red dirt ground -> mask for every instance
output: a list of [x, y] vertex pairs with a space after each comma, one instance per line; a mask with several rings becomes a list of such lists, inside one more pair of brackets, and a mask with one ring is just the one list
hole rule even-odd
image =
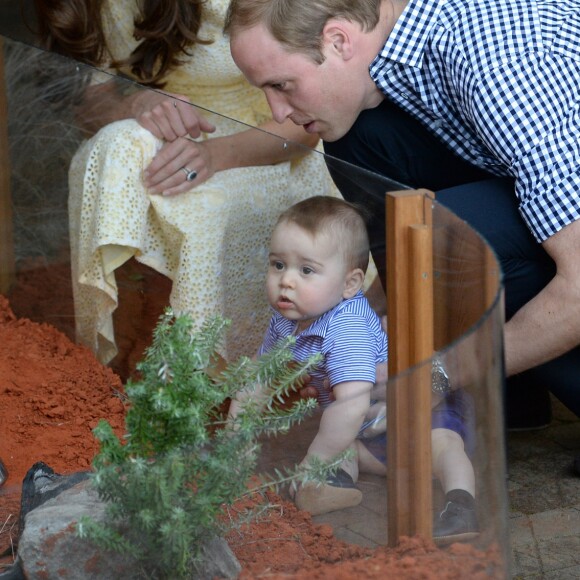
[[[20, 275], [10, 302], [0, 295], [0, 408], [3, 412], [0, 427], [0, 455], [9, 470], [9, 479], [0, 491], [0, 553], [10, 549], [18, 534], [18, 517], [21, 482], [27, 470], [37, 461], [43, 461], [62, 474], [87, 469], [97, 449], [91, 430], [101, 417], [106, 418], [120, 434], [123, 425], [124, 409], [118, 394], [124, 387], [119, 374], [128, 376], [150, 335], [135, 327], [135, 320], [155, 321], [167, 296], [169, 284], [160, 281], [157, 294], [140, 290], [138, 285], [151, 285], [150, 273], [133, 265], [124, 276], [123, 292], [133, 293], [123, 344], [128, 352], [115, 363], [118, 374], [98, 363], [90, 351], [73, 343], [66, 335], [51, 324], [39, 324], [23, 317], [23, 312], [38, 320], [51, 320], [45, 312], [61, 312], [61, 317], [54, 320], [67, 335], [72, 335], [72, 313], [66, 266]], [[276, 507], [269, 510], [269, 516], [231, 533], [227, 539], [243, 567], [241, 580], [265, 577], [301, 580], [384, 579], [476, 579], [502, 578], [499, 554], [492, 550], [483, 553], [468, 545], [456, 544], [443, 551], [422, 538], [403, 538], [398, 547], [372, 550], [347, 544], [335, 538], [329, 525], [315, 525], [308, 513], [297, 510], [294, 505], [277, 496], [270, 496], [270, 500]], [[0, 559], [0, 571], [12, 562], [12, 555]], [[35, 276], [42, 278], [42, 284], [35, 283]], [[58, 290], [57, 285], [64, 280], [65, 284]]]

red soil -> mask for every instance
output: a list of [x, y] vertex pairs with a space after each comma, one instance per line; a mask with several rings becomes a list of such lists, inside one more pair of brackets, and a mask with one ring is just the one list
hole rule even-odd
[[[88, 469], [97, 447], [91, 431], [100, 418], [106, 418], [120, 434], [123, 424], [124, 408], [118, 395], [123, 387], [122, 379], [110, 369], [99, 364], [89, 350], [77, 345], [51, 324], [41, 324], [15, 316], [6, 298], [0, 296], [0, 407], [2, 414], [0, 425], [0, 455], [9, 471], [9, 479], [0, 491], [0, 552], [4, 552], [16, 540], [21, 482], [27, 470], [37, 461], [43, 461], [62, 474]], [[419, 538], [404, 538], [396, 549], [381, 548], [373, 550], [347, 544], [335, 538], [331, 526], [314, 524], [309, 514], [296, 509], [294, 505], [274, 495], [269, 500], [277, 507], [270, 510], [268, 517], [231, 533], [227, 539], [243, 567], [241, 580], [263, 577], [304, 580], [329, 579], [381, 579], [390, 577], [400, 579], [456, 579], [501, 578], [498, 552], [483, 553], [467, 545], [456, 544], [444, 551]], [[44, 271], [43, 288], [51, 287], [51, 298], [40, 297], [32, 275], [19, 277], [18, 292], [10, 295], [16, 311], [25, 312], [40, 303], [55, 308], [54, 300], [68, 300], [70, 317], [64, 317], [62, 329], [71, 335], [70, 291], [66, 285], [58, 292], [46, 278], [59, 270]], [[125, 345], [132, 353], [116, 366], [125, 376], [134, 365], [134, 359], [141, 354], [148, 333], [127, 330], [127, 335], [140, 336], [140, 342], [126, 337]], [[141, 300], [132, 300], [132, 309], [141, 309], [140, 317], [130, 316], [129, 320], [156, 320], [162, 306], [151, 307], [147, 316], [143, 310], [154, 295], [136, 291]], [[130, 291], [135, 291], [135, 285], [152, 282], [142, 275], [125, 278]], [[156, 298], [166, 300], [168, 286], [164, 281]], [[0, 570], [12, 562], [12, 555], [0, 560]], [[28, 306], [22, 293], [28, 290]]]

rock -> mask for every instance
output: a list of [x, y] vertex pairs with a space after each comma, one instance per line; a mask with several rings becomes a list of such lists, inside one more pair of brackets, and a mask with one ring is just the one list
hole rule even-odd
[[105, 505], [91, 487], [88, 481], [84, 481], [41, 504], [26, 515], [24, 527], [18, 545], [18, 558], [25, 577], [30, 579], [53, 578], [97, 579], [114, 578], [139, 578], [138, 566], [134, 560], [113, 552], [106, 552], [89, 541], [79, 539], [76, 534], [74, 525], [83, 515], [87, 515], [98, 521], [103, 521], [105, 514]]
[[[84, 514], [101, 523], [105, 516], [105, 506], [91, 486], [89, 480], [84, 480], [69, 488], [64, 484], [64, 490], [55, 497], [48, 499], [27, 514], [18, 545], [18, 558], [14, 568], [12, 578], [22, 577], [27, 579], [68, 578], [78, 580], [123, 578], [128, 580], [148, 577], [145, 570], [132, 557], [104, 550], [88, 540], [78, 539], [74, 526]], [[236, 578], [242, 568], [223, 538], [213, 538], [202, 547], [202, 558], [190, 575], [191, 579], [208, 580], [215, 578]], [[2, 574], [0, 580], [10, 577]]]

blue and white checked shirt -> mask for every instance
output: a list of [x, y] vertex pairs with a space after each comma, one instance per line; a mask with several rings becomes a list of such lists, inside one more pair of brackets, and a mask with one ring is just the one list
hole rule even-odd
[[[323, 387], [324, 379], [328, 376], [331, 388], [340, 383], [350, 381], [368, 381], [375, 384], [376, 364], [387, 361], [388, 340], [377, 315], [362, 292], [358, 292], [354, 297], [343, 301], [320, 317], [296, 337], [296, 342], [293, 348], [293, 358], [298, 361], [303, 361], [313, 354], [322, 353], [324, 359], [311, 373], [311, 385], [316, 387], [319, 394], [318, 401], [324, 407], [331, 402], [329, 394]], [[262, 345], [259, 350], [259, 355], [269, 352], [282, 339], [295, 333], [297, 322], [284, 318], [279, 312], [274, 312]]]
[[571, 222], [580, 219], [580, 0], [410, 0], [390, 35], [383, 49], [370, 66], [370, 76], [385, 95], [420, 121], [461, 157], [497, 175], [514, 177], [522, 216], [538, 242], [542, 242]]

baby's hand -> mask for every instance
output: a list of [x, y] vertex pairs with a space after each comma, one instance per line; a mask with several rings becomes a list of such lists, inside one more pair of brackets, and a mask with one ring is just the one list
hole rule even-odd
[[383, 401], [379, 401], [371, 405], [359, 432], [359, 437], [365, 439], [370, 439], [381, 433], [386, 432], [386, 403]]
[[[310, 375], [305, 375], [301, 380], [301, 384], [299, 390], [300, 397], [305, 398], [318, 398], [319, 394], [317, 388], [310, 385], [311, 379]], [[330, 389], [330, 384], [328, 379], [324, 379], [323, 387], [327, 392], [328, 390], [329, 400], [334, 400], [334, 397], [332, 389]]]

